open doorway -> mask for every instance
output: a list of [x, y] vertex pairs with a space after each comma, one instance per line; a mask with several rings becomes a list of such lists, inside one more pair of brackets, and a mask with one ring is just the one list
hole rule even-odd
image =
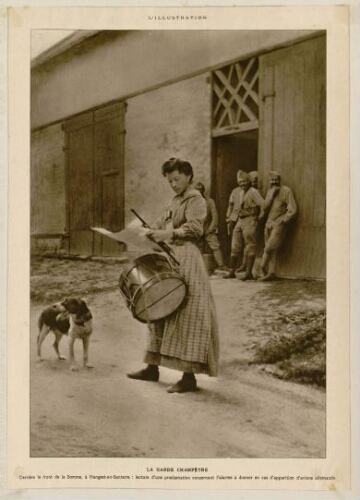
[[213, 157], [212, 196], [215, 200], [219, 216], [219, 236], [225, 260], [228, 260], [230, 249], [230, 238], [227, 233], [226, 218], [226, 214], [230, 193], [237, 186], [236, 175], [238, 170], [242, 170], [246, 172], [257, 170], [258, 160], [258, 129], [242, 132], [234, 134], [217, 137], [213, 139]]

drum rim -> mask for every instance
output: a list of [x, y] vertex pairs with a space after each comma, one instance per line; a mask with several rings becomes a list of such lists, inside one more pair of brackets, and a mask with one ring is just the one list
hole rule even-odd
[[123, 282], [125, 277], [136, 267], [137, 260], [150, 255], [155, 255], [156, 257], [160, 257], [169, 264], [170, 268], [174, 271], [173, 272], [179, 273], [178, 272], [177, 270], [173, 268], [170, 261], [165, 254], [161, 253], [147, 253], [139, 256], [134, 259], [125, 266], [124, 267], [121, 272], [119, 278], [119, 287], [121, 282]]
[[162, 280], [158, 279], [160, 277], [163, 279], [172, 278], [181, 280], [186, 286], [186, 282], [184, 278], [178, 274], [176, 275], [168, 271], [165, 272], [157, 273], [156, 275], [151, 278], [143, 285], [138, 285], [139, 289], [146, 290], [150, 284], [154, 284], [152, 282], [154, 281], [157, 282]]
[[167, 255], [162, 252], [152, 252], [154, 253], [147, 252], [149, 253], [142, 254], [139, 256], [133, 259], [124, 267], [123, 271], [126, 269], [131, 269], [133, 268], [135, 263], [136, 263], [145, 257], [150, 256], [160, 257], [161, 259], [166, 261], [171, 266], [170, 260], [168, 259]]

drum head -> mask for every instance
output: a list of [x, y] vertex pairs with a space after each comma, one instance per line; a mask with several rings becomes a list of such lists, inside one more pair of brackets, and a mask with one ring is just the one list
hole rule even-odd
[[158, 253], [148, 253], [150, 254], [145, 254], [138, 257], [133, 261], [133, 265], [137, 267], [142, 267], [154, 270], [160, 272], [163, 270], [168, 270], [172, 269], [170, 263], [168, 259], [165, 255]]
[[145, 289], [139, 288], [135, 294], [132, 309], [133, 316], [140, 321], [145, 323], [152, 322], [165, 318], [174, 312], [182, 303], [186, 295], [186, 286], [185, 281], [180, 277], [169, 273], [166, 275], [158, 276], [157, 279], [153, 279], [151, 283], [148, 283]]

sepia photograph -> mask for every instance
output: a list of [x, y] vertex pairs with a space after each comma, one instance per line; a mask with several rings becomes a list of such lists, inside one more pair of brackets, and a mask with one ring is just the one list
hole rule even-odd
[[[75, 31], [31, 59], [31, 244], [30, 452], [32, 457], [73, 457], [294, 458], [325, 457], [326, 342], [326, 34], [321, 31]], [[53, 32], [32, 32], [32, 50]], [[110, 235], [93, 230], [103, 227]]]
[[[33, 8], [9, 12], [10, 90], [9, 169], [11, 236], [10, 240], [9, 335], [9, 482], [12, 488], [141, 488], [252, 490], [309, 490], [346, 491], [353, 486], [350, 417], [349, 234], [348, 79], [347, 7], [316, 6], [303, 8], [260, 10], [244, 9], [194, 8]], [[16, 306], [25, 300], [29, 307], [23, 312]]]

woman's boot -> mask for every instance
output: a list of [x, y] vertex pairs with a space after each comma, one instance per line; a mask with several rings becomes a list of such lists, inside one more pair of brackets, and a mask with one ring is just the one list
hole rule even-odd
[[185, 372], [184, 373], [182, 379], [181, 379], [176, 383], [171, 386], [167, 389], [167, 392], [172, 393], [178, 393], [191, 392], [196, 390], [197, 388], [197, 384], [195, 376], [193, 373]]
[[159, 369], [157, 365], [152, 365], [148, 364], [147, 367], [137, 372], [127, 374], [127, 377], [132, 379], [157, 382], [159, 379]]

